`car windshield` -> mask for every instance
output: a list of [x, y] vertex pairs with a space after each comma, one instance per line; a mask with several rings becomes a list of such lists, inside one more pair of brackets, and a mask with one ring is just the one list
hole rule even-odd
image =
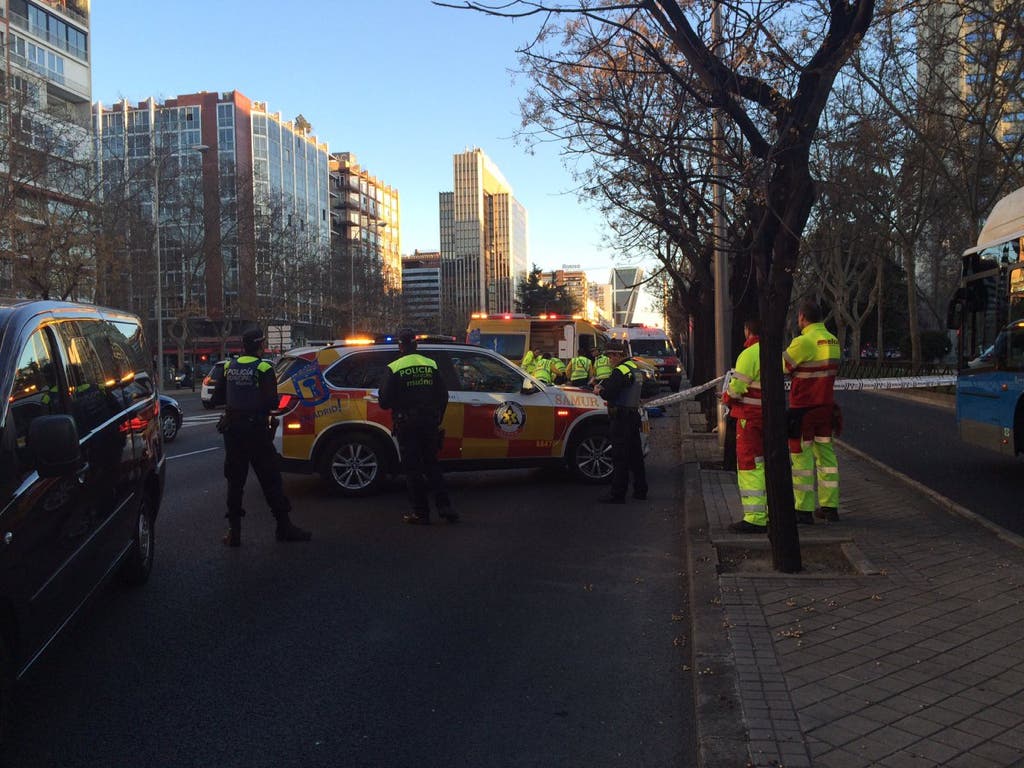
[[638, 339], [630, 341], [631, 354], [655, 357], [667, 357], [673, 354], [666, 339]]

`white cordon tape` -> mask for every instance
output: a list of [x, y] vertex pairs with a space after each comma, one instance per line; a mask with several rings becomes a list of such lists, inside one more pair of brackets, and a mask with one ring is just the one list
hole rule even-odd
[[662, 406], [694, 398], [695, 396], [715, 387], [726, 379], [722, 376], [708, 382], [704, 384], [651, 400], [642, 402], [641, 405], [646, 408]]
[[[834, 384], [834, 389], [838, 391], [884, 390], [921, 388], [956, 385], [956, 375], [935, 375], [932, 376], [876, 378], [854, 379], [837, 379]], [[721, 376], [702, 385], [641, 403], [645, 407], [658, 407], [694, 398], [695, 396], [715, 387], [726, 380], [728, 376]], [[786, 381], [786, 388], [789, 388], [790, 382]]]
[[834, 386], [834, 390], [873, 390], [904, 389], [945, 386], [954, 386], [958, 378], [954, 375], [934, 375], [931, 376], [852, 379], [836, 379]]

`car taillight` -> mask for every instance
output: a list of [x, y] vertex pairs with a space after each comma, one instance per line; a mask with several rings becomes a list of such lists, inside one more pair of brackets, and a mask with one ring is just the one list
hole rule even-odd
[[277, 409], [278, 414], [286, 414], [295, 408], [299, 402], [299, 398], [292, 394], [279, 394], [279, 399]]

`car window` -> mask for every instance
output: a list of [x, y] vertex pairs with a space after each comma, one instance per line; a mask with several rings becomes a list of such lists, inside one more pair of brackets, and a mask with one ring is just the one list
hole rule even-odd
[[31, 469], [31, 462], [26, 448], [30, 424], [35, 419], [44, 415], [66, 413], [66, 406], [51, 346], [45, 330], [39, 329], [31, 336], [17, 360], [14, 380], [8, 403], [7, 416], [0, 432], [0, 490], [6, 499], [16, 485], [21, 482]]
[[79, 432], [83, 436], [120, 412], [125, 403], [124, 383], [118, 376], [119, 371], [110, 342], [101, 322], [82, 320], [61, 321], [55, 326], [67, 358], [67, 374], [72, 406], [71, 413], [75, 419]]
[[501, 393], [517, 393], [522, 389], [524, 378], [522, 372], [490, 356], [472, 352], [448, 352], [457, 380], [457, 388], [462, 391], [492, 392]]
[[123, 386], [123, 396], [127, 402], [144, 399], [153, 394], [154, 389], [152, 379], [149, 374], [150, 367], [145, 351], [145, 343], [140, 325], [136, 321], [124, 320], [111, 320], [104, 324], [107, 339], [110, 345], [114, 364], [117, 368], [118, 377]]
[[325, 374], [325, 378], [331, 386], [339, 388], [378, 389], [382, 387], [389, 373], [388, 364], [399, 357], [399, 351], [395, 350], [373, 350], [359, 351], [347, 356], [329, 369]]

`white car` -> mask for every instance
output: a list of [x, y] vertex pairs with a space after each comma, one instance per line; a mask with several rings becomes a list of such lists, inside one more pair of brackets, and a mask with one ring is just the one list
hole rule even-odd
[[212, 399], [215, 387], [218, 381], [223, 378], [224, 369], [229, 360], [225, 360], [214, 363], [207, 375], [203, 379], [201, 387], [201, 401], [204, 408], [209, 409], [213, 409]]

